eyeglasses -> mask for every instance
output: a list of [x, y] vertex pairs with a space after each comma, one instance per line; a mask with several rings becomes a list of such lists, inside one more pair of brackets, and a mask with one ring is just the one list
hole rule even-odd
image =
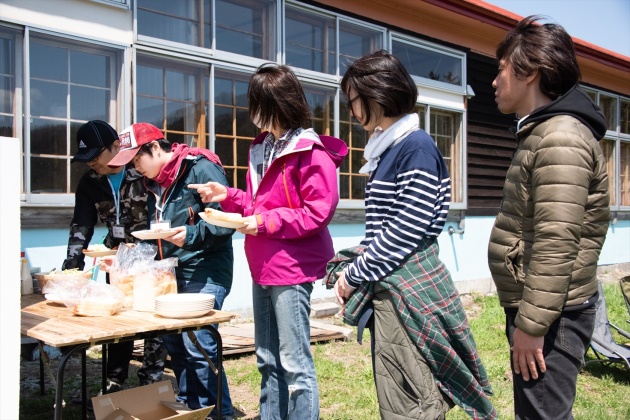
[[92, 163], [96, 161], [99, 157], [107, 148], [108, 147], [103, 147], [92, 160], [91, 160], [86, 163]]
[[359, 100], [359, 95], [354, 96], [356, 97], [350, 99], [346, 101], [346, 105], [349, 110], [352, 111], [352, 105], [358, 98]]

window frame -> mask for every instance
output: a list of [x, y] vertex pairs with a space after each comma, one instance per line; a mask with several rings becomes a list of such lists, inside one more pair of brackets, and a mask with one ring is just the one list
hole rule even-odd
[[467, 75], [466, 71], [467, 67], [466, 56], [465, 52], [443, 46], [443, 45], [433, 43], [393, 31], [390, 31], [388, 39], [387, 50], [393, 52], [393, 42], [399, 42], [414, 47], [449, 56], [460, 60], [461, 81], [461, 85], [457, 85], [438, 81], [423, 77], [411, 74], [411, 76], [418, 86], [423, 86], [440, 90], [457, 93], [461, 95], [466, 95], [467, 81]]
[[[124, 68], [126, 49], [119, 45], [106, 43], [80, 37], [70, 36], [38, 28], [25, 27], [23, 35], [24, 44], [23, 49], [24, 70], [22, 73], [24, 78], [23, 103], [20, 112], [15, 111], [24, 117], [18, 118], [24, 122], [22, 128], [22, 182], [21, 197], [23, 205], [64, 205], [73, 204], [75, 193], [71, 192], [55, 193], [32, 193], [31, 186], [32, 173], [30, 160], [31, 156], [31, 135], [30, 131], [31, 111], [30, 97], [31, 93], [30, 48], [33, 38], [49, 45], [58, 45], [63, 48], [75, 51], [105, 53], [110, 57], [109, 70], [109, 91], [111, 95], [109, 101], [109, 123], [116, 128], [118, 121], [124, 121], [124, 113], [128, 107], [119, 104], [127, 102], [124, 98]], [[66, 168], [67, 184], [69, 186], [72, 173], [71, 160], [68, 156]], [[66, 112], [65, 120], [68, 125], [74, 121], [84, 121], [68, 118]], [[73, 139], [68, 139], [70, 147]], [[70, 156], [70, 148], [67, 155]]]
[[[615, 130], [608, 129], [602, 141], [609, 141], [614, 143], [613, 174], [608, 174], [609, 177], [614, 177], [611, 183], [614, 190], [610, 192], [611, 202], [613, 198], [615, 202], [610, 204], [611, 211], [630, 211], [630, 198], [626, 206], [621, 203], [622, 196], [621, 173], [621, 162], [622, 144], [626, 147], [630, 147], [630, 133], [621, 133], [621, 101], [630, 103], [630, 98], [619, 94], [588, 86], [581, 85], [580, 87], [588, 94], [591, 99], [595, 98], [595, 102], [603, 111], [607, 118], [613, 118], [615, 122]], [[609, 98], [615, 99], [615, 115], [611, 116], [606, 116], [605, 109], [600, 106], [602, 96]], [[630, 171], [630, 162], [625, 170]]]

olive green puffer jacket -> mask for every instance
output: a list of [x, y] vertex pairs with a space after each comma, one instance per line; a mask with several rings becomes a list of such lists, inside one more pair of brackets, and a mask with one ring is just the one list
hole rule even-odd
[[557, 115], [531, 122], [530, 116], [516, 135], [519, 144], [507, 173], [500, 212], [496, 219], [491, 235], [488, 252], [489, 267], [496, 285], [501, 305], [507, 308], [518, 308], [516, 326], [531, 336], [543, 336], [565, 307], [581, 304], [597, 292], [596, 272], [598, 260], [608, 228], [609, 218], [609, 201], [606, 162], [594, 133], [603, 135], [600, 127], [595, 131], [573, 115]]

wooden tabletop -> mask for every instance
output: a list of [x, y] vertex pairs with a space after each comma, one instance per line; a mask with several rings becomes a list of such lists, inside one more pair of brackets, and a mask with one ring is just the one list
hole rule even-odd
[[53, 347], [62, 347], [72, 345], [89, 343], [93, 345], [112, 339], [128, 337], [135, 337], [142, 333], [146, 333], [158, 331], [188, 329], [226, 322], [237, 317], [238, 313], [214, 310], [202, 317], [189, 319], [177, 319], [165, 318], [151, 312], [143, 312], [131, 310], [124, 310], [112, 316], [100, 317], [91, 317], [75, 316], [70, 309], [61, 304], [47, 301], [42, 294], [22, 295], [21, 324], [21, 334], [40, 340]]

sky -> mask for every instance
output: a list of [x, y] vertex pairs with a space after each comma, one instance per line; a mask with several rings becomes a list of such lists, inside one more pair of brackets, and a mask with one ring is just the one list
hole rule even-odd
[[623, 55], [630, 57], [630, 0], [483, 0], [486, 2], [522, 16], [537, 14], [549, 16], [557, 23], [563, 26], [568, 33], [572, 36]]

